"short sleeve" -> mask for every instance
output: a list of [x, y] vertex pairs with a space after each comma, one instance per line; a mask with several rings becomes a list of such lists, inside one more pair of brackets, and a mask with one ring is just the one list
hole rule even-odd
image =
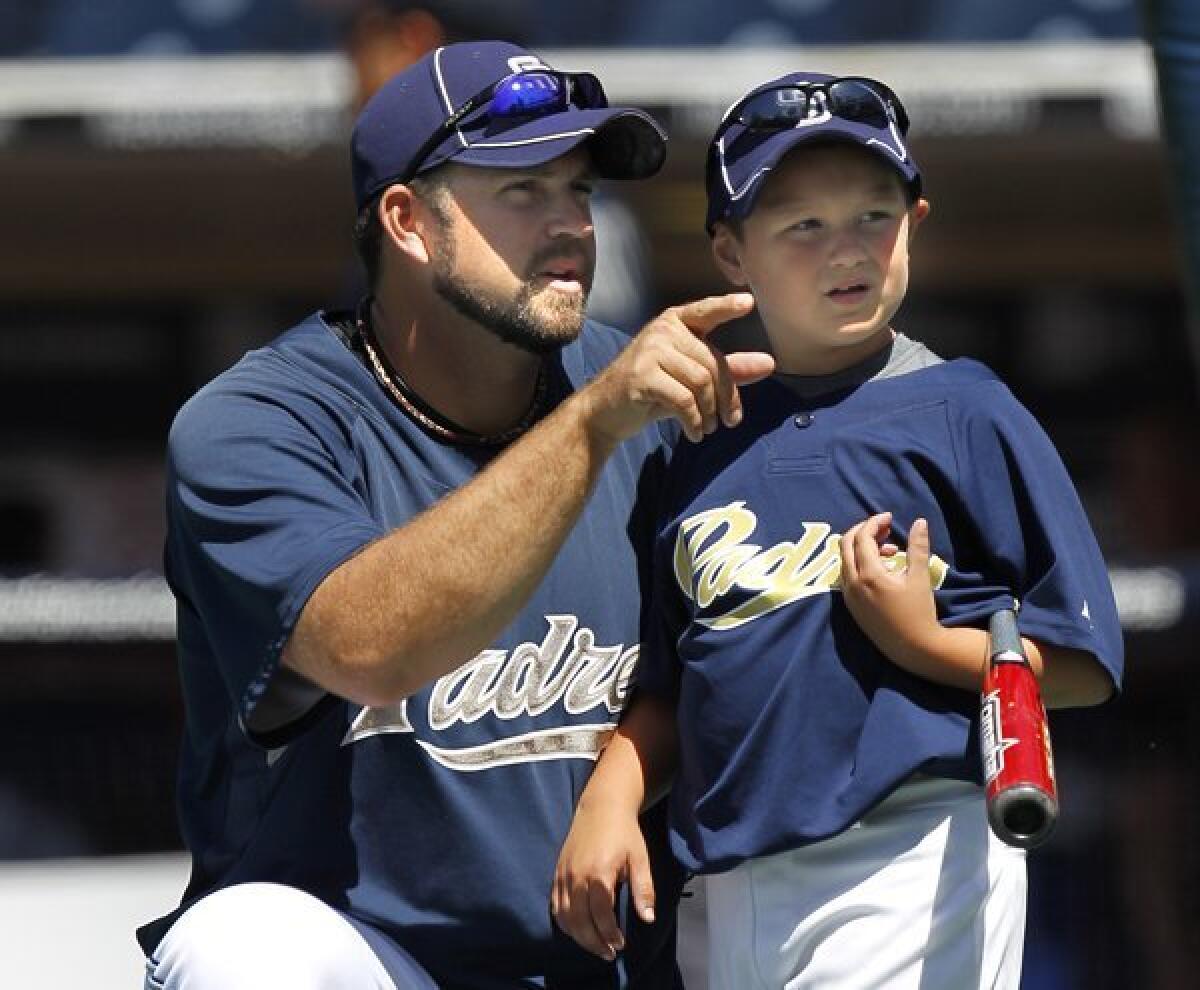
[[668, 468], [664, 465], [654, 476], [653, 494], [644, 501], [653, 524], [647, 527], [647, 541], [649, 552], [644, 555], [642, 577], [641, 648], [634, 689], [648, 693], [672, 705], [678, 700], [682, 670], [678, 652], [678, 641], [688, 621], [685, 605], [674, 578], [673, 565], [673, 543], [669, 526], [664, 532]]
[[966, 402], [956, 438], [961, 503], [989, 557], [986, 567], [1019, 601], [1019, 623], [1022, 635], [1048, 644], [1091, 652], [1119, 686], [1123, 672], [1123, 641], [1107, 568], [1079, 496], [1051, 440], [1034, 418], [1000, 382], [981, 385]]
[[384, 533], [367, 511], [348, 435], [350, 426], [314, 400], [264, 388], [250, 392], [227, 386], [203, 390], [179, 412], [169, 436], [167, 474], [167, 573], [179, 601], [181, 637], [185, 635], [184, 612], [192, 619], [192, 634], [206, 638], [203, 649], [214, 657], [231, 700], [244, 720], [266, 690], [283, 648], [309, 596], [330, 571]]

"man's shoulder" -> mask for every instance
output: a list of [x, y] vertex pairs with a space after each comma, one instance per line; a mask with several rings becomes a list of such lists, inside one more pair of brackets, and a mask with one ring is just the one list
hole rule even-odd
[[261, 346], [248, 352], [228, 370], [215, 378], [211, 384], [216, 387], [248, 387], [257, 382], [273, 384], [279, 387], [311, 387], [323, 384], [337, 386], [360, 367], [348, 345], [346, 338], [339, 334], [335, 315], [321, 311], [312, 314]]
[[361, 373], [361, 367], [328, 315], [317, 311], [259, 347], [248, 351], [231, 366], [213, 378], [196, 393], [196, 398], [210, 394], [298, 392], [308, 394], [326, 389], [344, 388]]
[[178, 446], [187, 436], [255, 432], [268, 422], [297, 415], [317, 404], [327, 409], [342, 408], [351, 413], [358, 406], [354, 391], [356, 362], [343, 340], [333, 331], [321, 313], [315, 313], [267, 343], [248, 352], [197, 390], [177, 412], [171, 431], [171, 443]]

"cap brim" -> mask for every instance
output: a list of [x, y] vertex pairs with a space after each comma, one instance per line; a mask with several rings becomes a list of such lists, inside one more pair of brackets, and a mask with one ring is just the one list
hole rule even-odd
[[[723, 198], [729, 205], [721, 216], [709, 216], [707, 224], [710, 231], [716, 222], [726, 217], [744, 218], [751, 212], [756, 198], [771, 170], [791, 151], [798, 146], [842, 143], [855, 145], [875, 154], [898, 174], [908, 190], [915, 196], [920, 196], [920, 176], [915, 162], [902, 142], [903, 158], [897, 150], [896, 142], [882, 138], [864, 138], [863, 126], [832, 118], [819, 127], [809, 129], [797, 128], [774, 132], [751, 153], [739, 157], [751, 167], [741, 174], [736, 164], [714, 179], [723, 184]], [[730, 186], [737, 194], [730, 193]]]
[[661, 168], [666, 156], [666, 136], [650, 116], [633, 108], [576, 109], [535, 119], [520, 125], [490, 134], [477, 131], [466, 134], [467, 146], [456, 136], [459, 147], [447, 141], [442, 153], [432, 155], [422, 171], [447, 161], [490, 167], [516, 168], [540, 165], [558, 158], [584, 143], [588, 143], [598, 176], [611, 179], [637, 179], [651, 177]]

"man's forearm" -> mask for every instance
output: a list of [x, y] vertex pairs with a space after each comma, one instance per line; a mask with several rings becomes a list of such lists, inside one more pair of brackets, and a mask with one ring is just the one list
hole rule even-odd
[[615, 442], [590, 428], [585, 403], [577, 395], [499, 456], [474, 479], [328, 574], [306, 605], [285, 652], [285, 662], [328, 691], [364, 704], [383, 705], [402, 698], [478, 653], [512, 620], [547, 570], [580, 513]]
[[605, 371], [491, 463], [478, 477], [328, 574], [306, 604], [284, 654], [284, 662], [326, 690], [362, 704], [385, 705], [406, 696], [477, 654], [512, 620], [542, 578], [582, 510], [606, 461], [618, 444], [657, 419], [673, 416], [692, 439], [742, 418], [738, 386], [764, 377], [774, 368], [770, 355], [753, 352], [722, 355], [702, 339], [713, 328], [750, 310], [753, 300], [747, 293], [735, 293], [671, 308], [649, 323]]

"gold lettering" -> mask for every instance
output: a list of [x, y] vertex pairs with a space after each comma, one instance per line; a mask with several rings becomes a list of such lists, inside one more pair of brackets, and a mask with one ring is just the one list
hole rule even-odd
[[[804, 522], [798, 542], [783, 541], [765, 549], [747, 541], [757, 527], [757, 518], [741, 500], [720, 508], [707, 510], [681, 522], [675, 545], [674, 570], [679, 589], [702, 610], [735, 589], [759, 593], [719, 615], [696, 619], [699, 623], [718, 630], [730, 629], [806, 597], [839, 589], [841, 566], [840, 535], [831, 533], [828, 523]], [[947, 562], [932, 554], [928, 565], [931, 587], [940, 589], [948, 572]], [[901, 552], [884, 562], [890, 571], [902, 570], [907, 564], [906, 554]]]
[[[734, 502], [728, 506], [703, 512], [681, 524], [676, 543], [675, 560], [675, 574], [679, 586], [689, 598], [697, 598], [692, 586], [694, 574], [706, 568], [714, 558], [718, 558], [728, 551], [745, 555], [748, 549], [750, 558], [759, 551], [758, 547], [742, 547], [743, 542], [754, 530], [757, 520], [753, 513], [744, 509], [744, 502]], [[723, 526], [727, 530], [705, 551], [699, 549], [709, 537], [718, 532]], [[708, 581], [708, 587], [713, 590], [720, 585], [719, 579]], [[710, 599], [699, 603], [703, 606], [712, 603]]]

